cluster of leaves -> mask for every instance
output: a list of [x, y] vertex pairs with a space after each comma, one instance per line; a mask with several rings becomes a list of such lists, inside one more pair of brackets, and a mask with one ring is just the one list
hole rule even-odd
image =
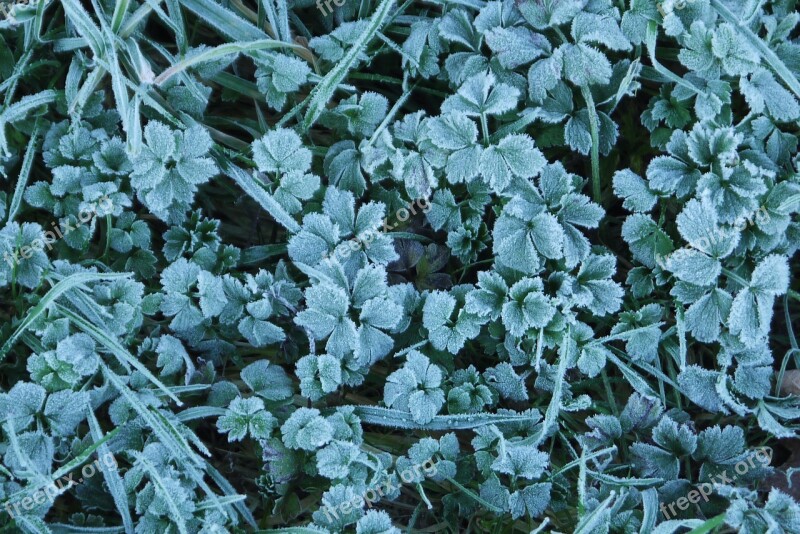
[[[525, 532], [706, 532], [729, 527], [747, 533], [800, 531], [800, 505], [774, 481], [793, 473], [776, 468], [800, 429], [800, 398], [781, 388], [786, 373], [800, 369], [800, 351], [792, 329], [800, 294], [792, 289], [800, 240], [800, 50], [797, 0], [478, 0], [421, 3], [368, 0], [340, 5], [299, 0], [44, 1], [14, 7], [13, 16], [0, 20], [0, 400], [0, 532], [216, 533], [253, 531], [379, 534], [418, 530]], [[116, 458], [76, 485], [54, 484], [101, 456]], [[674, 507], [700, 487], [704, 499]]]

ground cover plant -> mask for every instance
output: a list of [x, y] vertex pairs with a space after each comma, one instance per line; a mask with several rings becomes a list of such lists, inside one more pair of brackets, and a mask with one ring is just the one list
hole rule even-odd
[[793, 328], [800, 310], [796, 255], [799, 245], [800, 14], [796, 0], [59, 0], [1, 3], [0, 33], [0, 533], [275, 533], [526, 532], [631, 533], [799, 533], [800, 352]]

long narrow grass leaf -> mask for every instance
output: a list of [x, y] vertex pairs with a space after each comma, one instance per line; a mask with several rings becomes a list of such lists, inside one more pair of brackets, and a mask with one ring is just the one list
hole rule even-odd
[[100, 29], [93, 21], [90, 15], [84, 8], [78, 0], [63, 0], [61, 3], [67, 16], [72, 24], [74, 24], [80, 35], [87, 40], [96, 58], [105, 56], [106, 42]]
[[490, 425], [497, 425], [530, 422], [531, 418], [529, 415], [496, 414], [488, 413], [448, 415], [435, 416], [429, 423], [424, 424], [415, 422], [412, 418], [410, 413], [399, 410], [370, 406], [355, 406], [355, 412], [365, 424], [401, 429], [413, 429], [433, 431], [464, 430]]
[[227, 175], [233, 179], [247, 194], [257, 202], [280, 224], [292, 233], [298, 233], [300, 230], [300, 226], [268, 192], [256, 182], [254, 178], [245, 171], [232, 163], [226, 162], [223, 165], [223, 169]]
[[298, 48], [298, 46], [271, 39], [262, 39], [262, 40], [240, 43], [226, 43], [187, 58], [170, 67], [163, 72], [155, 79], [154, 83], [158, 85], [162, 85], [169, 79], [176, 74], [183, 71], [192, 66], [211, 61], [229, 55], [260, 50], [283, 48]]
[[[117, 510], [122, 520], [125, 534], [134, 534], [134, 524], [130, 512], [128, 500], [123, 481], [116, 466], [111, 468], [105, 461], [100, 461], [99, 465], [105, 481], [113, 499]], [[98, 456], [102, 458], [106, 458], [112, 455], [107, 443], [103, 441], [105, 437], [93, 410], [89, 406], [88, 413], [88, 420], [91, 434], [96, 443], [102, 443], [98, 449]]]
[[337, 87], [347, 75], [359, 56], [377, 34], [387, 19], [395, 2], [394, 0], [383, 0], [371, 18], [367, 27], [345, 54], [326, 75], [313, 91], [301, 127], [303, 131], [307, 131], [316, 121], [322, 113]]
[[18, 177], [13, 196], [10, 204], [6, 221], [9, 222], [13, 221], [22, 204], [23, 196], [33, 164], [33, 160], [36, 153], [36, 145], [38, 141], [39, 126], [37, 125], [32, 133], [29, 141]]
[[72, 321], [77, 327], [90, 336], [108, 350], [123, 364], [134, 368], [141, 373], [153, 384], [173, 400], [179, 406], [184, 405], [170, 390], [164, 383], [160, 380], [148, 369], [125, 349], [116, 338], [109, 334], [103, 329], [91, 323], [71, 310], [57, 304], [59, 312]]
[[19, 338], [54, 302], [66, 292], [73, 288], [79, 287], [84, 284], [95, 281], [102, 281], [129, 278], [131, 273], [102, 273], [82, 272], [73, 274], [61, 280], [52, 287], [33, 308], [29, 309], [22, 321], [18, 324], [14, 332], [4, 343], [0, 349], [0, 361], [2, 361]]
[[55, 100], [57, 95], [55, 91], [51, 90], [46, 90], [35, 94], [26, 96], [19, 101], [6, 107], [0, 114], [0, 151], [7, 156], [11, 155], [9, 151], [5, 130], [6, 125], [20, 120], [26, 117], [27, 114], [39, 107], [51, 103]]

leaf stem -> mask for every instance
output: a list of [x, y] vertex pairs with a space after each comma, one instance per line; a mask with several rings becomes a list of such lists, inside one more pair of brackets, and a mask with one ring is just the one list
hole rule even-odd
[[111, 215], [110, 213], [106, 215], [106, 227], [105, 246], [102, 258], [105, 259], [107, 258], [110, 249], [111, 239], [111, 231], [113, 227]]
[[569, 43], [569, 39], [567, 37], [563, 32], [558, 26], [553, 26], [553, 29], [563, 43]]
[[732, 271], [728, 269], [723, 268], [722, 272], [729, 278], [742, 286], [742, 288], [746, 288], [750, 285], [747, 281], [737, 274]]
[[608, 374], [605, 368], [601, 372], [602, 379], [606, 393], [608, 397], [611, 409], [614, 416], [619, 417], [620, 412], [617, 404], [615, 395], [609, 379]]
[[595, 203], [600, 204], [602, 199], [602, 188], [600, 172], [599, 137], [599, 121], [593, 97], [589, 86], [582, 86], [581, 91], [587, 106], [587, 111], [589, 115], [590, 131], [592, 140], [591, 155], [593, 194]]
[[482, 134], [484, 146], [488, 146], [489, 142], [489, 138], [488, 127], [487, 119], [485, 113], [480, 113], [480, 119], [482, 131]]
[[425, 503], [426, 505], [428, 510], [432, 510], [433, 506], [427, 496], [424, 490], [424, 489], [420, 483], [416, 483], [416, 487], [421, 497]]
[[[791, 347], [791, 351], [794, 356], [795, 364], [796, 368], [800, 368], [800, 350], [791, 322], [791, 315], [789, 309], [789, 295], [787, 294], [784, 298], [784, 309], [788, 334]], [[782, 381], [782, 377], [778, 381], [777, 387], [779, 388]]]
[[368, 146], [372, 146], [378, 138], [391, 122], [411, 95], [417, 84], [415, 84], [400, 96], [384, 119], [370, 138], [368, 142]]

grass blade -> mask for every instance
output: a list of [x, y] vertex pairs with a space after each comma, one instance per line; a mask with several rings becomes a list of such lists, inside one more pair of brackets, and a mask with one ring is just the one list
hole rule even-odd
[[433, 420], [426, 424], [416, 423], [411, 417], [410, 413], [395, 409], [390, 409], [374, 406], [353, 406], [355, 412], [361, 419], [363, 423], [400, 429], [413, 429], [433, 431], [462, 430], [471, 429], [493, 424], [498, 425], [506, 423], [528, 423], [531, 419], [531, 415], [518, 415], [483, 413], [478, 414], [436, 415]]
[[13, 196], [11, 201], [7, 218], [7, 223], [13, 220], [21, 205], [24, 193], [32, 167], [34, 157], [36, 153], [35, 149], [39, 130], [39, 124], [37, 123], [31, 135], [26, 151]]
[[[227, 496], [235, 495], [236, 493], [232, 485], [225, 479], [221, 473], [208, 462], [206, 465], [206, 471], [212, 479], [223, 491]], [[254, 528], [257, 526], [256, 521], [252, 514], [243, 501], [238, 501], [232, 504], [249, 525]]]
[[689, 532], [688, 534], [705, 534], [714, 530], [719, 527], [724, 525], [725, 519], [725, 514], [723, 513], [708, 520], [698, 526]]
[[68, 525], [58, 523], [50, 525], [53, 534], [117, 534], [125, 532], [124, 527], [87, 527]]
[[643, 516], [641, 526], [639, 530], [640, 534], [646, 534], [653, 531], [656, 525], [658, 517], [658, 508], [659, 502], [657, 490], [655, 488], [651, 488], [641, 492], [643, 504]]
[[741, 20], [735, 15], [722, 3], [718, 0], [711, 0], [711, 5], [724, 20], [735, 27], [740, 36], [758, 51], [762, 57], [772, 69], [784, 82], [791, 91], [800, 99], [800, 83], [793, 73], [769, 46], [757, 35], [750, 29], [745, 21]]
[[225, 36], [235, 41], [252, 41], [265, 39], [270, 36], [232, 11], [211, 0], [180, 0], [182, 5], [194, 13], [207, 24]]
[[106, 331], [94, 325], [71, 310], [57, 304], [58, 311], [73, 322], [76, 326], [106, 348], [124, 365], [132, 367], [140, 372], [152, 383], [163, 392], [179, 406], [184, 405], [172, 391], [156, 377], [152, 373], [152, 372], [128, 352], [119, 342], [116, 338], [106, 333]]
[[82, 273], [76, 273], [65, 278], [54, 285], [42, 298], [37, 305], [30, 309], [23, 320], [19, 324], [14, 332], [5, 342], [0, 349], [0, 362], [3, 361], [9, 351], [20, 337], [41, 314], [61, 296], [66, 292], [83, 284], [95, 281], [104, 281], [131, 277], [131, 273], [98, 273], [84, 272]]
[[4, 155], [9, 156], [13, 155], [9, 151], [5, 132], [5, 128], [6, 124], [21, 120], [31, 111], [43, 105], [51, 103], [56, 99], [57, 93], [52, 90], [45, 90], [33, 95], [25, 96], [17, 102], [6, 107], [0, 114], [0, 150]]
[[[118, 469], [109, 467], [103, 462], [99, 462], [100, 468], [113, 499], [116, 507], [122, 519], [125, 534], [134, 534], [134, 526], [130, 513], [128, 500], [123, 481], [119, 474]], [[88, 408], [88, 420], [92, 437], [96, 443], [102, 443], [98, 450], [98, 455], [106, 457], [112, 454], [108, 446], [104, 441], [103, 433], [99, 423], [92, 409]]]
[[63, 466], [52, 474], [53, 480], [56, 480], [64, 476], [73, 471], [86, 462], [90, 456], [96, 452], [101, 447], [114, 437], [120, 430], [119, 427], [111, 431], [101, 438], [93, 443], [79, 455], [67, 464]]
[[93, 21], [89, 13], [86, 11], [78, 0], [63, 0], [62, 3], [66, 16], [75, 27], [80, 35], [87, 41], [95, 57], [104, 57], [105, 53], [105, 40], [99, 27]]
[[273, 39], [262, 39], [260, 40], [242, 43], [227, 43], [202, 52], [173, 65], [160, 74], [153, 82], [157, 85], [161, 85], [174, 75], [185, 70], [191, 66], [210, 61], [229, 55], [260, 50], [280, 48], [290, 48], [294, 49], [301, 48], [296, 45], [284, 43]]
[[232, 163], [224, 162], [222, 166], [225, 173], [233, 179], [248, 195], [259, 203], [276, 221], [287, 229], [290, 233], [298, 233], [300, 230], [300, 226], [290, 214], [262, 187], [256, 181], [256, 180], [245, 171]]
[[156, 417], [152, 410], [141, 402], [136, 393], [127, 386], [121, 378], [105, 366], [102, 371], [109, 383], [122, 394], [132, 407], [142, 418], [162, 444], [174, 454], [180, 456], [185, 456], [189, 462], [184, 467], [201, 465], [202, 459], [190, 447], [188, 443], [177, 429], [164, 424], [161, 418]]
[[131, 0], [117, 0], [115, 6], [111, 22], [111, 30], [116, 34], [118, 34], [123, 22], [124, 22], [128, 9]]
[[320, 116], [338, 86], [347, 75], [359, 56], [377, 34], [387, 19], [394, 4], [394, 0], [383, 0], [372, 17], [367, 27], [344, 56], [326, 75], [311, 93], [307, 111], [301, 127], [302, 131], [308, 131]]
[[604, 513], [610, 508], [612, 503], [616, 497], [616, 492], [612, 491], [610, 495], [587, 515], [582, 518], [576, 527], [575, 534], [589, 534], [594, 532], [604, 524]]
[[612, 353], [608, 353], [607, 358], [617, 366], [634, 389], [641, 394], [651, 397], [658, 398], [658, 395], [640, 375]]
[[569, 326], [564, 337], [567, 341], [564, 345], [563, 351], [559, 356], [559, 360], [551, 400], [546, 411], [541, 430], [533, 444], [535, 446], [541, 444], [548, 436], [551, 429], [558, 426], [558, 417], [560, 413], [562, 405], [561, 401], [563, 385], [571, 350], [574, 346], [575, 342], [571, 337]]
[[199, 419], [205, 419], [213, 417], [219, 417], [225, 415], [228, 411], [222, 408], [207, 406], [198, 406], [196, 407], [189, 408], [177, 414], [178, 418], [181, 422], [186, 422]]

